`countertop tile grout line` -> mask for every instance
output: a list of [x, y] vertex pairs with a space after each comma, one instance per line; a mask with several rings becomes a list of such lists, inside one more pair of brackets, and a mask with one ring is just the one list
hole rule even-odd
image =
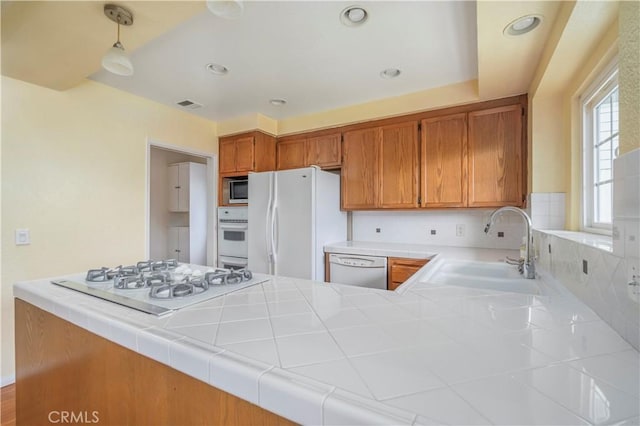
[[[262, 295], [265, 300], [267, 312], [268, 316], [267, 317], [269, 322], [269, 326], [276, 353], [279, 368], [283, 368], [282, 363], [278, 342], [275, 333], [271, 316], [271, 313], [269, 305], [266, 300], [265, 291], [264, 287], [261, 283]], [[258, 381], [258, 384], [260, 379], [263, 376], [261, 375]], [[258, 392], [259, 397], [261, 392]], [[272, 281], [267, 281], [270, 282]]]

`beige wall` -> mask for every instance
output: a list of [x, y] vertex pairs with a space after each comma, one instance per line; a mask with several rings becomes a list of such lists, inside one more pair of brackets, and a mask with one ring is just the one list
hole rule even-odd
[[621, 123], [620, 130], [620, 155], [640, 147], [640, 23], [640, 2], [636, 1], [625, 1], [621, 3], [619, 19], [620, 25], [619, 57], [620, 61], [619, 81], [620, 87], [620, 119]]
[[549, 95], [535, 97], [529, 101], [532, 108], [531, 121], [532, 133], [531, 131], [532, 149], [530, 164], [532, 172], [531, 177], [532, 181], [530, 186], [531, 192], [565, 192], [567, 185], [564, 165], [567, 159], [566, 145], [563, 140], [563, 122], [562, 118], [563, 110], [563, 96], [557, 92]]
[[259, 114], [249, 114], [249, 115], [238, 117], [220, 122], [218, 124], [218, 133], [220, 136], [231, 135], [244, 132], [246, 131], [258, 129], [275, 136], [278, 136], [278, 121], [269, 117]]
[[[95, 267], [132, 263], [145, 256], [145, 207], [147, 138], [204, 152], [217, 153], [216, 123], [89, 81], [65, 92], [54, 91], [2, 76], [2, 117], [1, 126], [2, 148], [2, 345], [2, 378], [10, 377], [14, 372], [12, 284], [17, 281], [52, 276]], [[30, 228], [32, 245], [16, 246], [13, 241], [15, 228]]]
[[[582, 132], [580, 96], [618, 53], [620, 70], [621, 136], [621, 153], [627, 152], [640, 144], [640, 126], [637, 120], [640, 101], [638, 58], [640, 48], [638, 44], [638, 2], [621, 2], [619, 9], [617, 3], [579, 1], [564, 3], [529, 91], [531, 108], [530, 133], [532, 142], [530, 148], [531, 173], [530, 178], [532, 192], [566, 192], [566, 229], [579, 230], [581, 225], [582, 171]], [[589, 37], [582, 37], [585, 27], [592, 28]], [[612, 15], [614, 20], [609, 22]]]
[[276, 135], [283, 135], [297, 133], [311, 130], [327, 128], [381, 118], [475, 102], [488, 99], [482, 99], [478, 96], [477, 79], [399, 96], [398, 96], [302, 116], [298, 116], [280, 120], [274, 120], [259, 114], [251, 115], [218, 123], [218, 133], [222, 136], [257, 129]]

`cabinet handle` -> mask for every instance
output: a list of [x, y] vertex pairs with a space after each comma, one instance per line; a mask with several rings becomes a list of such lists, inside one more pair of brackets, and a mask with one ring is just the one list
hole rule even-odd
[[180, 189], [182, 187], [178, 186], [173, 187], [176, 189]]

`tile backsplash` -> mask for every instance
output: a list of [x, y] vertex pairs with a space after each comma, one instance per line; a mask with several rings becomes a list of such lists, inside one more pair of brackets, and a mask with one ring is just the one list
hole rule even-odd
[[612, 245], [599, 243], [596, 236], [591, 244], [586, 244], [584, 240], [588, 234], [579, 234], [567, 232], [554, 232], [534, 231], [534, 244], [538, 269], [541, 273], [550, 275], [562, 284], [589, 306], [605, 321], [634, 347], [640, 350], [640, 286], [630, 286], [634, 276], [639, 277], [640, 271], [640, 148], [617, 158], [614, 162], [613, 228]]
[[613, 228], [613, 253], [620, 257], [639, 259], [640, 255], [639, 251], [640, 245], [640, 148], [614, 159]]
[[537, 229], [545, 229], [562, 230], [565, 226], [565, 193], [531, 193], [529, 196], [529, 201], [528, 205], [533, 227]]
[[640, 350], [640, 294], [636, 294], [640, 289], [628, 285], [634, 268], [638, 272], [638, 259], [619, 257], [606, 250], [586, 245], [580, 242], [549, 232], [534, 230], [534, 249], [537, 256], [537, 271], [544, 276], [549, 275], [567, 288], [577, 297], [595, 311], [598, 315], [635, 348]]
[[462, 209], [453, 211], [449, 210], [411, 211], [376, 211], [352, 212], [352, 241], [372, 241], [453, 246], [487, 248], [518, 249], [525, 232], [524, 222], [520, 216], [510, 212], [503, 213], [496, 222], [489, 235], [484, 233], [485, 226], [493, 209]]

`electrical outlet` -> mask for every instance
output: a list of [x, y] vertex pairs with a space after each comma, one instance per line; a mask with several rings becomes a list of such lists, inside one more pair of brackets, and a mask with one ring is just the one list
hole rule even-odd
[[375, 232], [378, 233], [382, 232], [381, 231], [381, 228], [375, 228]]
[[503, 231], [499, 231], [497, 234], [498, 239], [499, 238], [503, 238], [504, 237], [504, 233]]
[[431, 229], [430, 231], [430, 235], [436, 235], [436, 231], [435, 229]]
[[458, 237], [460, 237], [464, 236], [465, 232], [465, 225], [463, 224], [457, 224], [456, 227], [456, 236]]
[[588, 261], [583, 259], [582, 262], [582, 270], [585, 275], [588, 275]]
[[15, 232], [15, 244], [18, 245], [29, 245], [30, 243], [30, 233], [29, 229], [16, 229]]

